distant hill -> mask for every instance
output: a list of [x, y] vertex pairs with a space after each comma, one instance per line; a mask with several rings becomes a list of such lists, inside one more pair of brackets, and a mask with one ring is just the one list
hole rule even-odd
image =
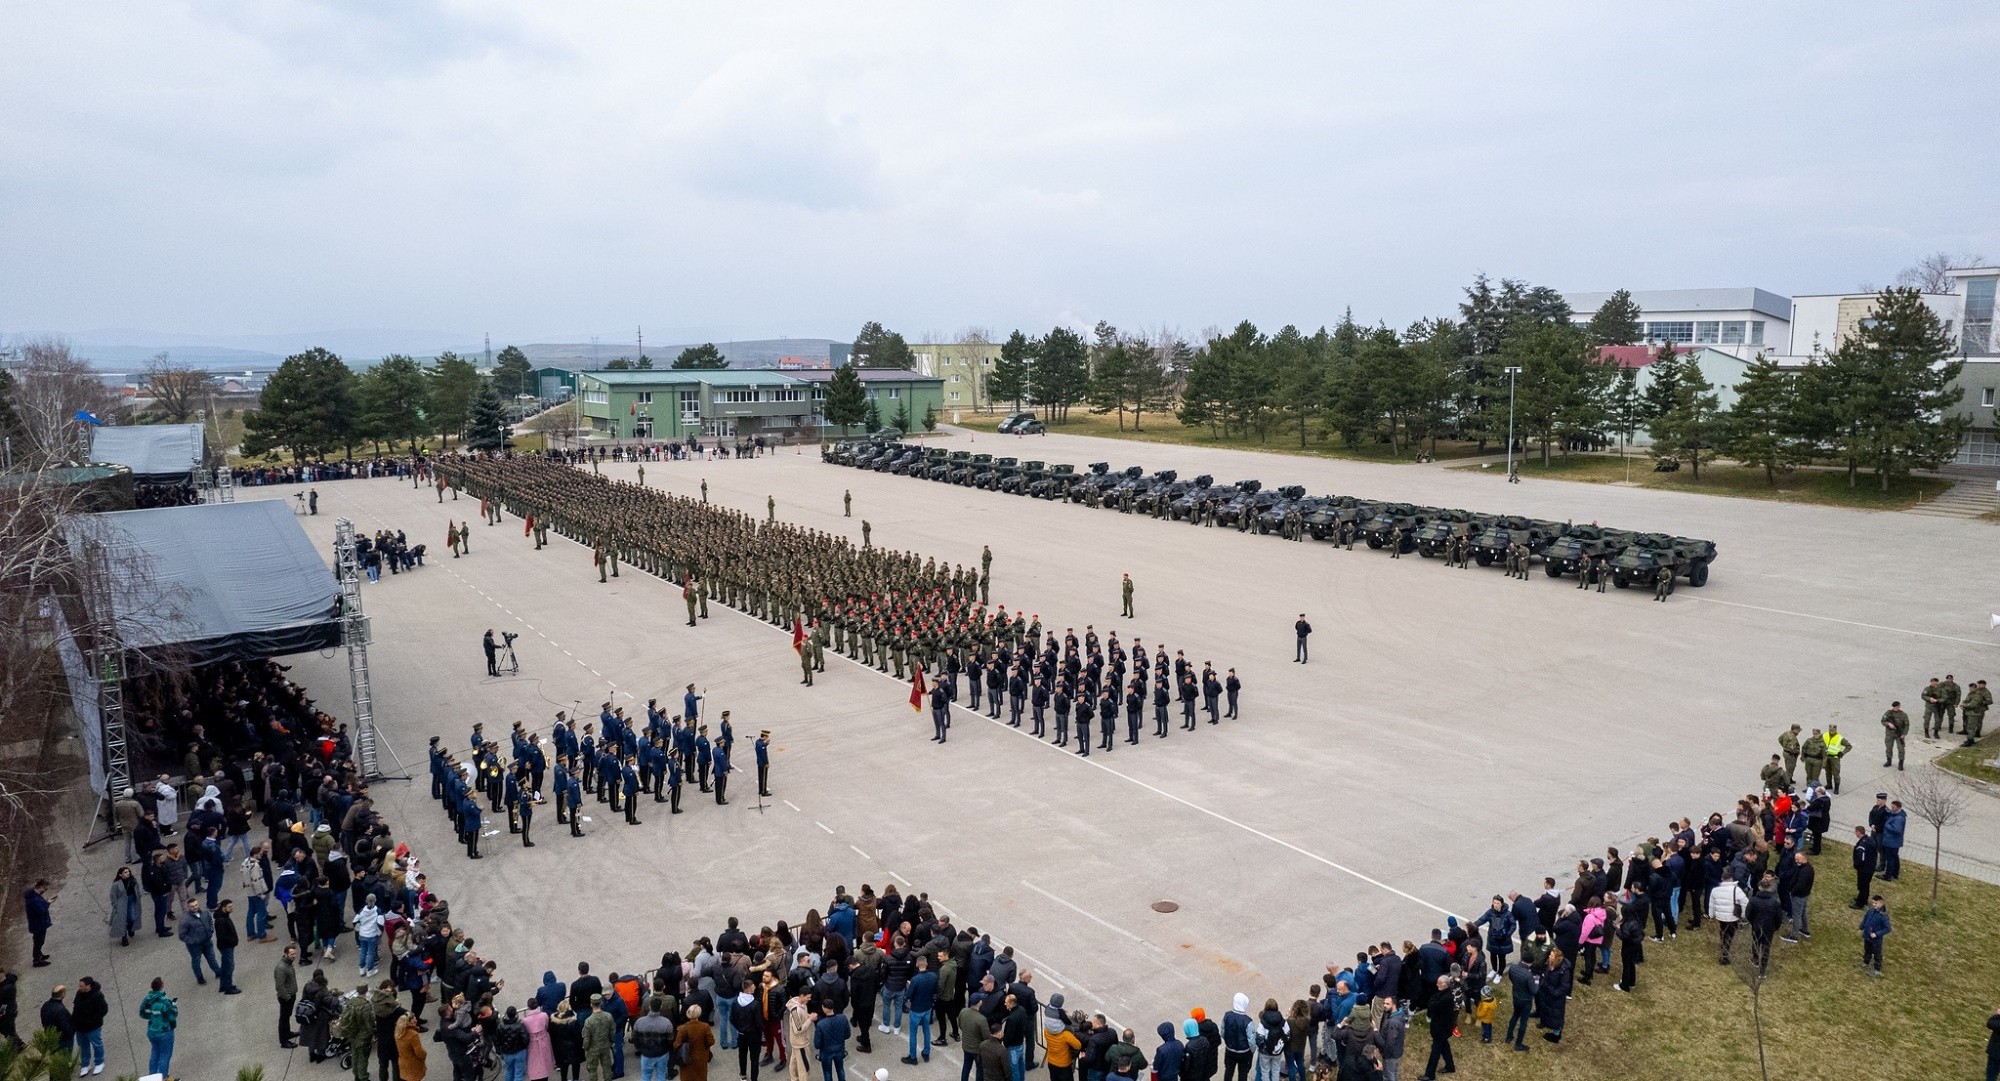
[[[803, 357], [824, 360], [830, 356], [829, 348], [838, 346], [843, 356], [848, 343], [822, 338], [783, 338], [775, 339], [713, 342], [733, 368], [776, 368], [782, 357]], [[575, 366], [587, 369], [600, 368], [620, 356], [637, 361], [636, 350], [632, 343], [594, 345], [587, 343], [545, 343], [525, 344], [518, 346], [535, 366]], [[649, 343], [645, 349], [655, 368], [668, 368], [683, 350], [703, 342], [655, 346]], [[483, 354], [483, 348], [457, 351], [462, 355], [475, 356]]]

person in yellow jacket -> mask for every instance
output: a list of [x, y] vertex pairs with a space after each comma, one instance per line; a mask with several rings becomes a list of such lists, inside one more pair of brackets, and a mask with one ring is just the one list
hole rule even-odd
[[1837, 795], [1840, 791], [1840, 761], [1851, 748], [1851, 743], [1839, 733], [1837, 725], [1829, 725], [1824, 741], [1826, 747], [1825, 770], [1828, 787]]

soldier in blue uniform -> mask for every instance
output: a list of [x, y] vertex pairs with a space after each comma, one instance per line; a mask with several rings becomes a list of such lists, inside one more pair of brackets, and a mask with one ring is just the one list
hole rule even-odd
[[700, 790], [705, 793], [711, 791], [709, 780], [712, 753], [712, 749], [706, 726], [700, 726], [694, 741], [696, 776]]
[[583, 726], [583, 734], [579, 743], [582, 787], [599, 793], [601, 801], [601, 788], [596, 777], [598, 761], [597, 748], [597, 741], [594, 735], [594, 726], [587, 722]]
[[654, 802], [663, 803], [669, 801], [666, 792], [667, 787], [668, 755], [663, 737], [656, 733], [646, 746], [648, 756], [648, 765]]
[[772, 794], [768, 791], [769, 762], [769, 744], [770, 734], [769, 730], [761, 730], [754, 744], [755, 760], [757, 771], [758, 793], [760, 797], [768, 797]]
[[[519, 803], [519, 832], [522, 838], [523, 847], [535, 847], [531, 837], [531, 830], [534, 802], [533, 798], [534, 790], [527, 787]], [[530, 779], [527, 766], [517, 766], [516, 784], [525, 786]]]
[[478, 802], [468, 790], [460, 805], [461, 823], [461, 832], [466, 844], [468, 857], [472, 859], [482, 858], [478, 850], [478, 846], [482, 824], [482, 817]]
[[670, 809], [672, 814], [678, 814], [682, 813], [680, 806], [682, 780], [683, 776], [679, 757], [670, 755], [667, 761]]
[[[636, 817], [636, 798], [638, 791], [638, 775], [634, 758], [628, 757], [624, 761], [622, 772], [623, 808], [627, 824], [641, 824]], [[614, 804], [614, 810], [618, 809]]]
[[521, 790], [517, 771], [510, 771], [503, 777], [503, 801], [507, 815], [509, 834], [517, 834], [521, 832], [519, 809], [522, 799]]
[[441, 738], [432, 735], [429, 739], [429, 752], [431, 776], [431, 794], [433, 799], [442, 801], [445, 791], [445, 753], [440, 746]]
[[727, 805], [726, 792], [727, 777], [732, 769], [729, 760], [728, 748], [725, 744], [717, 743], [713, 751], [715, 801], [717, 805]]

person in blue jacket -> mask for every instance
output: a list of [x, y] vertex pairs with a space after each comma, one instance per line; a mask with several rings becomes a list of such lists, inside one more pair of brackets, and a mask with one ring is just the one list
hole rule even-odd
[[1152, 1068], [1156, 1081], [1179, 1081], [1180, 1073], [1185, 1047], [1176, 1036], [1172, 1022], [1161, 1022], [1156, 1030], [1162, 1041], [1152, 1057]]
[[1872, 897], [1869, 908], [1862, 917], [1860, 928], [1863, 945], [1863, 968], [1870, 976], [1877, 977], [1882, 975], [1883, 941], [1892, 931], [1891, 922], [1882, 896], [1877, 894]]

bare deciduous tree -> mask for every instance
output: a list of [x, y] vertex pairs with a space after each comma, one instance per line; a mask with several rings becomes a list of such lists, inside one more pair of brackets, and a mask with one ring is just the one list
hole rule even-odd
[[86, 411], [106, 420], [119, 402], [118, 395], [107, 387], [85, 360], [75, 355], [65, 340], [41, 337], [21, 347], [22, 364], [14, 371], [13, 408], [29, 445], [16, 456], [30, 467], [52, 462], [63, 463], [83, 461], [89, 452], [89, 425], [74, 418], [79, 411]]
[[171, 362], [166, 352], [154, 355], [146, 371], [148, 391], [156, 410], [173, 423], [188, 423], [198, 411], [208, 407], [216, 388], [215, 376], [207, 370]]
[[1984, 256], [1968, 253], [1955, 255], [1948, 252], [1940, 251], [1922, 257], [1913, 265], [1904, 269], [1897, 274], [1894, 285], [1914, 288], [1923, 293], [1945, 294], [1954, 292], [1956, 283], [1950, 275], [1952, 270], [1989, 265]]
[[1930, 901], [1932, 915], [1936, 913], [1941, 873], [1941, 841], [1943, 830], [1961, 822], [1969, 808], [1971, 796], [1967, 787], [1962, 781], [1938, 768], [1919, 771], [1900, 785], [1900, 794], [1907, 810], [1934, 829], [1933, 870]]

